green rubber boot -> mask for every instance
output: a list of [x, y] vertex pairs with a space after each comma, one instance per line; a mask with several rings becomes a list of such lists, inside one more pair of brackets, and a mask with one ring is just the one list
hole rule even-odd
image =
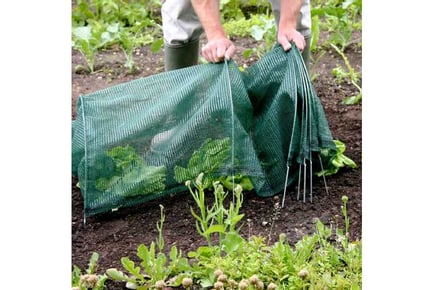
[[199, 40], [195, 40], [185, 44], [171, 45], [165, 44], [164, 55], [165, 70], [168, 71], [182, 68], [198, 64], [199, 50]]

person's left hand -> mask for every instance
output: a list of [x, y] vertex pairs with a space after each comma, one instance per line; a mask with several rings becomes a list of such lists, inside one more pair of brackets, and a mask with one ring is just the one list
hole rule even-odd
[[297, 47], [301, 52], [303, 51], [306, 45], [305, 39], [303, 35], [295, 29], [283, 30], [285, 29], [279, 29], [277, 37], [278, 39], [278, 43], [281, 44], [284, 50], [287, 51], [292, 48], [291, 47], [291, 43], [289, 42], [293, 41]]

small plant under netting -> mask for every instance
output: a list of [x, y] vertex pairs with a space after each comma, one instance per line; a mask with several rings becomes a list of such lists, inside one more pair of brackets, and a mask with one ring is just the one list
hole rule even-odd
[[[167, 254], [163, 250], [164, 245], [163, 228], [165, 215], [164, 208], [160, 206], [161, 217], [157, 225], [159, 236], [148, 246], [140, 244], [137, 249], [137, 258], [123, 257], [121, 261], [123, 269], [112, 268], [103, 270], [103, 274], [96, 274], [97, 253], [93, 254], [87, 272], [83, 274], [75, 265], [72, 277], [72, 286], [76, 289], [101, 289], [107, 279], [123, 284], [129, 289], [162, 289], [166, 288], [193, 289], [203, 288], [224, 289], [361, 289], [362, 273], [362, 243], [358, 240], [352, 241], [349, 232], [350, 223], [347, 213], [348, 198], [343, 195], [341, 208], [344, 221], [344, 228], [326, 226], [317, 218], [314, 233], [305, 236], [293, 246], [288, 243], [285, 234], [280, 234], [278, 241], [270, 245], [266, 243], [265, 237], [259, 236], [242, 237], [237, 226], [244, 216], [240, 213], [244, 196], [240, 185], [233, 192], [233, 200], [226, 207], [224, 201], [231, 193], [224, 191], [222, 185], [217, 181], [213, 182], [213, 191], [207, 191], [203, 185], [203, 173], [194, 180], [185, 182], [195, 202], [195, 207], [190, 210], [196, 221], [196, 229], [209, 245], [199, 247], [186, 255], [173, 246]], [[214, 194], [215, 199], [212, 204], [204, 204], [204, 194]]]

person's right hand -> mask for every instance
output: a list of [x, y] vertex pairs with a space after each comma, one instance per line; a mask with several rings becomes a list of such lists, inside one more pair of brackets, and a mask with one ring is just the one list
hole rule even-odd
[[302, 53], [306, 45], [305, 39], [303, 35], [295, 29], [287, 29], [285, 30], [284, 28], [280, 27], [278, 33], [278, 43], [281, 44], [285, 51], [287, 51], [292, 48], [291, 47], [291, 43], [290, 43], [292, 40]]
[[225, 37], [222, 37], [209, 40], [207, 44], [202, 48], [202, 56], [208, 61], [214, 63], [222, 62], [222, 61], [231, 59], [235, 52], [235, 47], [230, 39]]

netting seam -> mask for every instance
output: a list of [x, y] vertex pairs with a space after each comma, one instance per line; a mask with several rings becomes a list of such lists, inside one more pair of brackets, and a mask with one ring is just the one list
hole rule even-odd
[[228, 95], [230, 103], [231, 113], [231, 161], [232, 189], [233, 197], [234, 199], [235, 178], [235, 174], [234, 170], [235, 166], [235, 156], [234, 158], [235, 152], [235, 124], [234, 109], [232, 91], [231, 83], [229, 73], [228, 63], [226, 59], [225, 61], [225, 66], [224, 64], [226, 75], [226, 79], [228, 86], [229, 93]]
[[[84, 149], [84, 177], [85, 175], [84, 182], [84, 189], [83, 196], [84, 204], [84, 208], [87, 209], [87, 194], [88, 172], [87, 167], [88, 169], [87, 162], [87, 133], [86, 135], [87, 130], [85, 114], [85, 109], [84, 102], [85, 104], [83, 97], [80, 97], [82, 106], [81, 107], [83, 123], [83, 129]], [[86, 221], [86, 209], [83, 213], [84, 219], [84, 224]]]

